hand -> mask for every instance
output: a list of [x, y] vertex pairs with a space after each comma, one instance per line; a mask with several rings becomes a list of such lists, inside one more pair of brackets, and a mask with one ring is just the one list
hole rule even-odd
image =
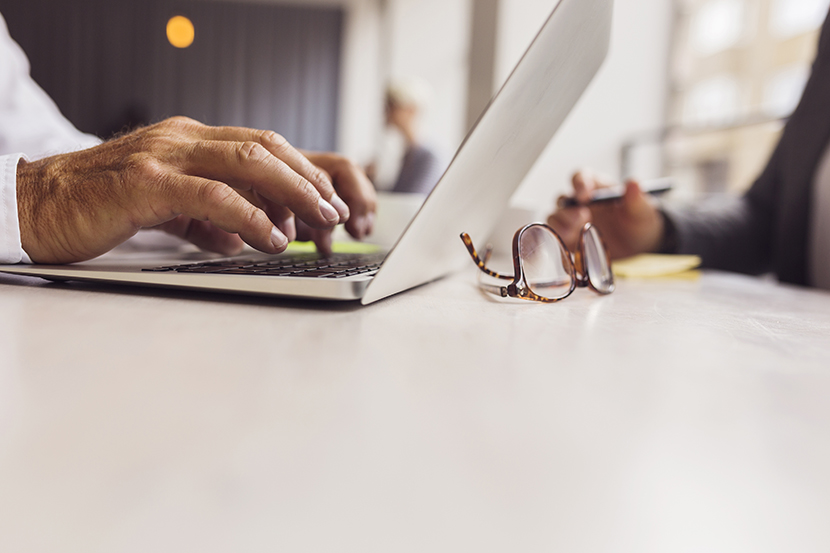
[[368, 179], [373, 183], [377, 180], [377, 161], [372, 161], [364, 167], [364, 172]]
[[582, 229], [586, 223], [591, 222], [599, 229], [612, 259], [624, 258], [641, 253], [655, 251], [659, 246], [663, 237], [664, 225], [663, 217], [646, 194], [642, 192], [637, 182], [633, 180], [627, 181], [625, 193], [622, 199], [615, 202], [588, 205], [595, 189], [610, 186], [607, 182], [587, 171], [575, 173], [572, 180], [575, 198], [582, 205], [575, 207], [559, 209], [549, 216], [547, 222], [561, 236], [567, 247], [573, 250], [577, 247]]
[[[362, 169], [346, 157], [333, 153], [311, 152], [303, 151], [304, 155], [315, 165], [326, 173], [332, 181], [337, 192], [346, 202], [350, 208], [350, 216], [345, 225], [346, 231], [355, 238], [360, 240], [372, 233], [373, 229], [377, 202], [377, 197], [374, 187]], [[297, 226], [297, 238], [302, 239], [313, 239], [319, 250], [324, 253], [331, 253], [332, 228], [311, 228], [298, 221]]]
[[[41, 263], [65, 263], [92, 258], [108, 251], [144, 228], [161, 228], [188, 239], [201, 247], [227, 254], [239, 253], [243, 240], [264, 253], [282, 252], [295, 235], [294, 214], [314, 229], [328, 229], [349, 219], [350, 209], [335, 191], [329, 176], [274, 132], [231, 127], [210, 127], [180, 116], [139, 130], [90, 149], [18, 165], [17, 195], [22, 247], [33, 261]], [[342, 190], [350, 195], [361, 215], [375, 205], [362, 197], [359, 187], [345, 183]]]

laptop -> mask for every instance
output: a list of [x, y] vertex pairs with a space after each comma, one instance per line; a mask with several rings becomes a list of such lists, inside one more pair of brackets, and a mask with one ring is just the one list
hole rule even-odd
[[343, 254], [325, 258], [310, 252], [299, 256], [254, 254], [222, 259], [204, 254], [196, 258], [174, 259], [137, 256], [132, 260], [102, 258], [72, 265], [5, 265], [0, 271], [59, 280], [76, 280], [272, 296], [361, 301], [364, 305], [437, 279], [469, 263], [468, 255], [458, 235], [465, 231], [477, 240], [487, 239], [511, 197], [591, 81], [606, 56], [610, 39], [613, 0], [559, 0], [534, 40], [460, 146], [445, 173], [394, 246], [386, 253], [365, 257]]

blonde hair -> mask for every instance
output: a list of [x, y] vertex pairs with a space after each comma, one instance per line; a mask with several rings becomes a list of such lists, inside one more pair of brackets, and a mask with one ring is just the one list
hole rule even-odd
[[386, 93], [387, 97], [393, 104], [404, 107], [413, 107], [417, 109], [425, 109], [431, 98], [431, 90], [428, 84], [421, 79], [412, 77], [393, 79], [387, 86]]

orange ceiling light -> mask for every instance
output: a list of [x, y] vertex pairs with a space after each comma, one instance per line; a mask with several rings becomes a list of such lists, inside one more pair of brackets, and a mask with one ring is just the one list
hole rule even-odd
[[168, 40], [170, 44], [177, 48], [187, 48], [193, 43], [195, 36], [195, 29], [193, 23], [186, 17], [178, 15], [171, 17], [167, 23], [166, 31]]

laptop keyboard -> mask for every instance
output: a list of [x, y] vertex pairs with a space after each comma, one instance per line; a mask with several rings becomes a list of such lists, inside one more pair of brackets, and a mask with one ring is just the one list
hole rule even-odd
[[378, 271], [385, 254], [353, 254], [337, 253], [325, 256], [315, 253], [302, 253], [279, 256], [269, 260], [223, 260], [164, 266], [141, 269], [148, 272], [165, 272], [218, 274], [227, 275], [232, 274], [270, 276], [281, 276], [335, 279], [358, 275], [373, 275]]

